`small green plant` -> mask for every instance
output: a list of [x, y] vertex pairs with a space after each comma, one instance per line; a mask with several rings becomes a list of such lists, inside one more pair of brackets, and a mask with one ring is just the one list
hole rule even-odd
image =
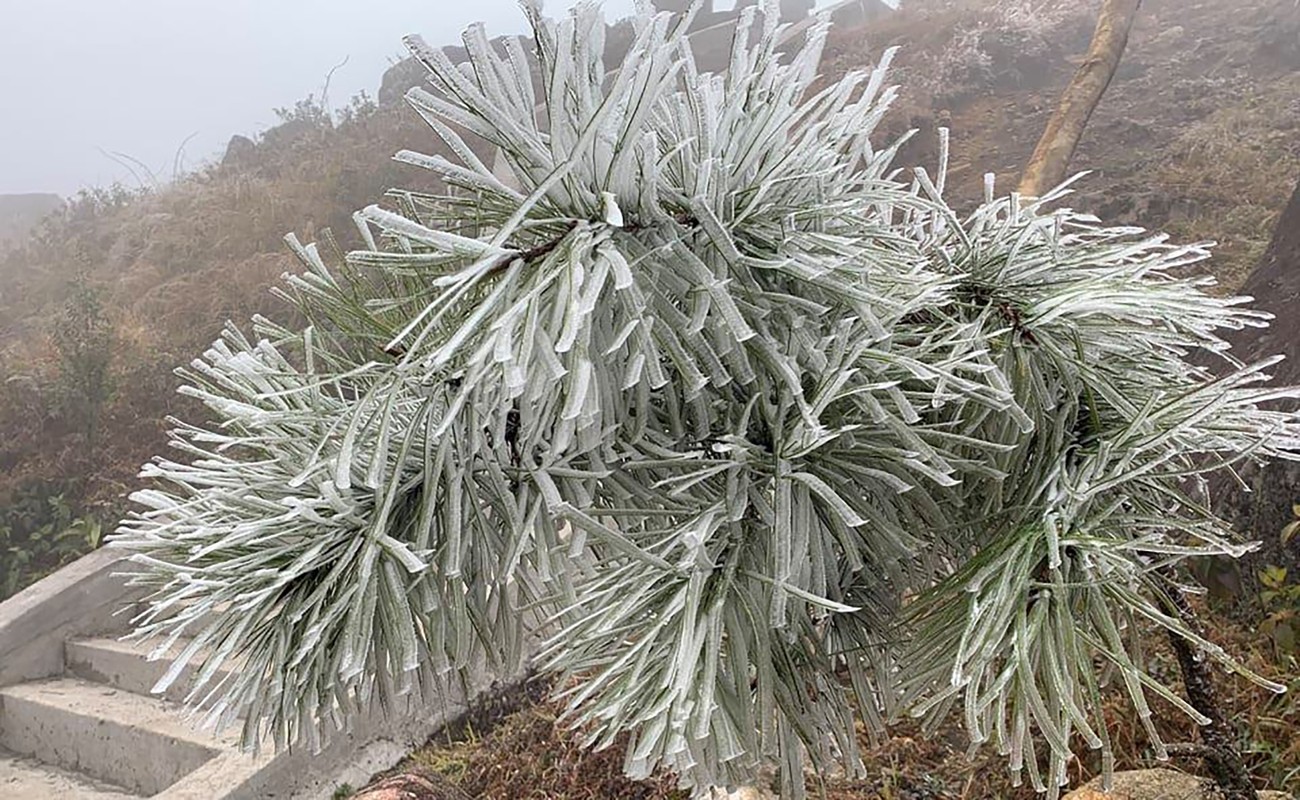
[[113, 327], [104, 309], [100, 290], [91, 284], [85, 273], [79, 273], [73, 280], [62, 313], [56, 323], [52, 338], [59, 357], [58, 389], [63, 416], [84, 436], [86, 452], [93, 451], [97, 436], [101, 411], [114, 392], [111, 367], [114, 335]]
[[1292, 505], [1292, 510], [1294, 519], [1284, 527], [1280, 535], [1281, 542], [1283, 546], [1287, 545], [1300, 529], [1300, 503]]
[[18, 493], [0, 508], [0, 599], [7, 597], [72, 560], [95, 549], [101, 544], [102, 526], [99, 520], [80, 512], [56, 486], [36, 485]]
[[[1271, 564], [1263, 568], [1258, 575], [1262, 590], [1259, 596], [1267, 614], [1260, 626], [1260, 631], [1270, 638], [1278, 658], [1297, 655], [1300, 651], [1300, 584], [1292, 580], [1287, 567]], [[1285, 547], [1300, 530], [1300, 503], [1292, 506], [1295, 519], [1283, 528], [1280, 536], [1281, 544]]]

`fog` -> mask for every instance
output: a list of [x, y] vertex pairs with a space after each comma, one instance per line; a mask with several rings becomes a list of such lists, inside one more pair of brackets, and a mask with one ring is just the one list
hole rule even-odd
[[[0, 154], [0, 193], [52, 192], [67, 196], [86, 186], [169, 180], [177, 166], [190, 168], [219, 155], [232, 133], [251, 135], [277, 121], [273, 112], [313, 93], [319, 97], [332, 68], [327, 101], [335, 108], [363, 89], [374, 96], [384, 69], [402, 54], [400, 37], [416, 31], [435, 44], [455, 42], [465, 25], [481, 19], [492, 35], [522, 31], [524, 21], [515, 0], [391, 0], [370, 4], [339, 0], [51, 0], [0, 0]], [[608, 17], [623, 17], [633, 9], [633, 0], [604, 0]], [[573, 4], [570, 0], [548, 0], [551, 14]], [[722, 0], [715, 7], [728, 9], [733, 3]], [[125, 166], [133, 158], [146, 166]]]

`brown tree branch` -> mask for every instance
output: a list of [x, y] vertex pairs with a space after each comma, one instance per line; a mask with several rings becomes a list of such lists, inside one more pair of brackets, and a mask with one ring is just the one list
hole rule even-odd
[[1134, 19], [1142, 0], [1104, 0], [1088, 52], [1062, 96], [1039, 141], [1019, 184], [1018, 191], [1023, 197], [1040, 197], [1065, 180], [1069, 164], [1091, 115], [1109, 85], [1122, 57]]
[[[1167, 749], [1174, 754], [1199, 756], [1223, 794], [1225, 800], [1257, 800], [1258, 796], [1237, 746], [1231, 727], [1224, 718], [1221, 705], [1208, 666], [1189, 641], [1171, 630], [1169, 637], [1181, 669], [1187, 699], [1194, 708], [1211, 720], [1209, 724], [1199, 727], [1200, 746], [1183, 745]], [[1196, 631], [1195, 614], [1170, 574], [1166, 573], [1168, 589], [1159, 600], [1163, 610]]]
[[352, 800], [472, 800], [471, 796], [434, 771], [417, 767], [414, 767], [377, 781], [357, 794], [352, 795]]

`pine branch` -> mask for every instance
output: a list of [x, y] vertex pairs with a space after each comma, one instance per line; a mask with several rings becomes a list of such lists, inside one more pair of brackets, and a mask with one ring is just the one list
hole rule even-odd
[[[683, 28], [666, 16], [639, 16], [627, 60], [607, 74], [597, 5], [583, 4], [559, 21], [531, 13], [536, 53], [512, 40], [498, 49], [477, 26], [465, 34], [470, 70], [411, 38], [432, 85], [407, 97], [454, 158], [401, 152], [399, 159], [447, 181], [446, 197], [398, 191], [400, 213], [372, 205], [355, 215], [364, 247], [341, 260], [287, 238], [304, 267], [283, 289], [303, 327], [257, 318], [247, 332], [233, 325], [180, 375], [208, 414], [203, 424], [176, 423], [173, 458], [153, 461], [113, 544], [131, 550], [150, 593], [133, 635], [167, 644], [193, 637], [161, 683], [198, 673], [188, 700], [215, 724], [241, 724], [244, 745], [313, 746], [345, 727], [355, 709], [429, 696], [483, 664], [513, 672], [526, 660], [557, 680], [571, 719], [599, 746], [628, 738], [627, 769], [633, 777], [674, 769], [690, 787], [748, 783], [770, 762], [781, 769], [782, 797], [803, 798], [805, 765], [860, 774], [858, 735], [909, 713], [932, 732], [958, 712], [972, 739], [1000, 748], [1016, 776], [1055, 798], [1080, 738], [1113, 767], [1098, 665], [1120, 678], [1158, 753], [1163, 746], [1148, 709], [1153, 694], [1207, 725], [1212, 712], [1146, 675], [1132, 619], [1145, 619], [1262, 685], [1167, 606], [1149, 565], [1248, 549], [1188, 491], [1205, 476], [1245, 460], [1297, 457], [1299, 391], [1266, 383], [1273, 360], [1240, 366], [1227, 353], [1224, 335], [1268, 319], [1179, 275], [1209, 253], [1062, 209], [1049, 215], [1003, 196], [959, 214], [943, 198], [944, 175], [896, 181], [891, 149], [870, 139], [893, 97], [882, 65], [814, 90], [827, 20], [789, 53], [770, 15], [742, 11], [728, 73], [699, 73]], [[500, 181], [462, 137], [491, 141], [516, 180]], [[1226, 356], [1219, 376], [1193, 363], [1196, 350]]]

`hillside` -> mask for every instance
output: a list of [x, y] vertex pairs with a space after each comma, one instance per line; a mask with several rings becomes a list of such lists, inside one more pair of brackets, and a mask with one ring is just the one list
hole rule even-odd
[[[117, 187], [82, 192], [20, 244], [0, 253], [0, 554], [0, 598], [98, 543], [100, 531], [120, 514], [140, 464], [165, 447], [166, 416], [198, 413], [174, 388], [172, 369], [199, 354], [227, 322], [259, 313], [283, 317], [285, 308], [268, 292], [285, 270], [297, 268], [281, 243], [286, 232], [314, 241], [330, 228], [344, 250], [353, 242], [349, 215], [395, 186], [429, 190], [426, 174], [390, 160], [398, 149], [436, 150], [427, 127], [397, 100], [408, 73], [393, 72], [376, 102], [362, 97], [334, 115], [310, 98], [280, 113], [280, 124], [251, 139], [234, 138], [223, 160], [166, 187], [138, 192]], [[1260, 258], [1300, 171], [1300, 8], [1294, 0], [1146, 0], [1119, 74], [1088, 128], [1074, 167], [1091, 171], [1072, 202], [1108, 220], [1164, 230], [1180, 240], [1217, 240], [1219, 256], [1207, 266], [1228, 290], [1237, 287]], [[979, 197], [984, 172], [995, 173], [1000, 191], [1010, 191], [1090, 33], [1095, 4], [1026, 0], [912, 0], [903, 11], [860, 29], [834, 32], [823, 67], [828, 76], [873, 63], [888, 46], [901, 45], [893, 76], [904, 88], [886, 129], [894, 135], [919, 130], [900, 152], [899, 165], [937, 164], [937, 126], [953, 130], [949, 192], [965, 204]], [[959, 765], [961, 743], [924, 744], [906, 737], [874, 752], [882, 775], [896, 775], [894, 784], [851, 787], [835, 797], [970, 797], [959, 782], [978, 782], [980, 765]], [[552, 711], [543, 706], [502, 729], [501, 738], [526, 728], [523, 740], [493, 740], [498, 753], [534, 747], [579, 760], [554, 728]], [[1261, 748], [1251, 765], [1272, 775], [1300, 774], [1300, 759], [1285, 728], [1250, 732]], [[523, 773], [510, 778], [472, 777], [483, 791], [511, 792], [535, 778]], [[453, 772], [474, 766], [461, 743], [447, 752], [424, 754]], [[898, 765], [927, 758], [934, 775], [897, 777]], [[1243, 691], [1232, 697], [1234, 708], [1256, 707], [1263, 700]], [[1143, 745], [1130, 729], [1122, 751], [1140, 756]], [[1273, 717], [1294, 720], [1294, 707], [1269, 707]], [[451, 31], [425, 31], [430, 40], [451, 39]], [[565, 774], [582, 774], [581, 764], [564, 761]], [[1240, 649], [1263, 655], [1259, 643], [1238, 643]], [[10, 216], [0, 204], [0, 240]]]
[[30, 193], [26, 194], [0, 194], [0, 249], [11, 246], [21, 241], [44, 217], [60, 208], [63, 204], [62, 198], [53, 194]]
[[380, 199], [385, 189], [413, 178], [387, 155], [425, 136], [415, 115], [360, 99], [332, 120], [310, 99], [281, 112], [281, 124], [261, 134], [251, 148], [162, 189], [146, 191], [113, 187], [80, 193], [21, 245], [0, 255], [0, 551], [17, 554], [0, 561], [0, 598], [76, 555], [98, 539], [56, 539], [61, 528], [81, 518], [91, 527], [111, 525], [121, 514], [141, 463], [165, 447], [166, 416], [197, 411], [176, 393], [172, 370], [193, 358], [215, 338], [226, 320], [246, 320], [254, 313], [282, 314], [282, 305], [268, 291], [293, 263], [283, 249], [282, 237], [291, 230], [310, 241], [331, 226], [348, 247], [351, 211]]
[[[1079, 184], [1073, 204], [1114, 223], [1127, 223], [1167, 232], [1177, 240], [1218, 242], [1211, 268], [1227, 291], [1241, 285], [1261, 256], [1300, 171], [1300, 7], [1292, 0], [1145, 0], [1117, 74], [1089, 124], [1071, 168], [1092, 173]], [[907, 11], [862, 31], [833, 36], [826, 58], [826, 73], [833, 76], [875, 57], [887, 46], [900, 45], [894, 76], [904, 89], [892, 119], [893, 133], [916, 127], [920, 133], [899, 156], [903, 165], [936, 163], [936, 125], [952, 128], [950, 185], [956, 197], [972, 203], [981, 195], [983, 174], [995, 173], [1000, 192], [1011, 191], [1091, 34], [1095, 3], [976, 3], [947, 1], [909, 4]]]
[[[23, 244], [0, 255], [0, 510], [0, 530], [11, 546], [34, 539], [57, 505], [64, 516], [116, 517], [140, 463], [165, 445], [163, 418], [186, 406], [172, 391], [171, 369], [201, 351], [226, 322], [281, 308], [268, 290], [292, 263], [281, 242], [291, 230], [307, 241], [332, 228], [344, 249], [351, 243], [350, 212], [379, 199], [392, 186], [426, 190], [427, 173], [393, 162], [389, 156], [401, 148], [431, 149], [434, 137], [401, 101], [397, 87], [419, 78], [401, 64], [384, 77], [379, 103], [361, 97], [333, 116], [310, 98], [279, 112], [281, 123], [251, 140], [235, 136], [224, 159], [167, 187], [146, 191], [111, 187], [80, 193]], [[1260, 255], [1300, 164], [1300, 8], [1291, 0], [1147, 0], [1120, 71], [1082, 141], [1074, 166], [1091, 171], [1075, 202], [1109, 220], [1165, 230], [1179, 239], [1220, 241], [1213, 268], [1227, 289], [1238, 284]], [[892, 75], [904, 88], [885, 128], [890, 135], [919, 130], [898, 156], [900, 165], [936, 165], [938, 125], [953, 130], [949, 193], [967, 202], [979, 197], [984, 172], [996, 173], [1001, 190], [1009, 191], [1091, 31], [1091, 4], [1021, 0], [918, 0], [859, 29], [834, 31], [824, 63], [827, 75], [874, 63], [888, 46], [902, 46]], [[102, 364], [81, 363], [76, 354], [93, 344]], [[55, 330], [81, 330], [82, 341], [57, 340]], [[91, 329], [59, 323], [91, 315]], [[87, 398], [86, 379], [106, 378]]]

